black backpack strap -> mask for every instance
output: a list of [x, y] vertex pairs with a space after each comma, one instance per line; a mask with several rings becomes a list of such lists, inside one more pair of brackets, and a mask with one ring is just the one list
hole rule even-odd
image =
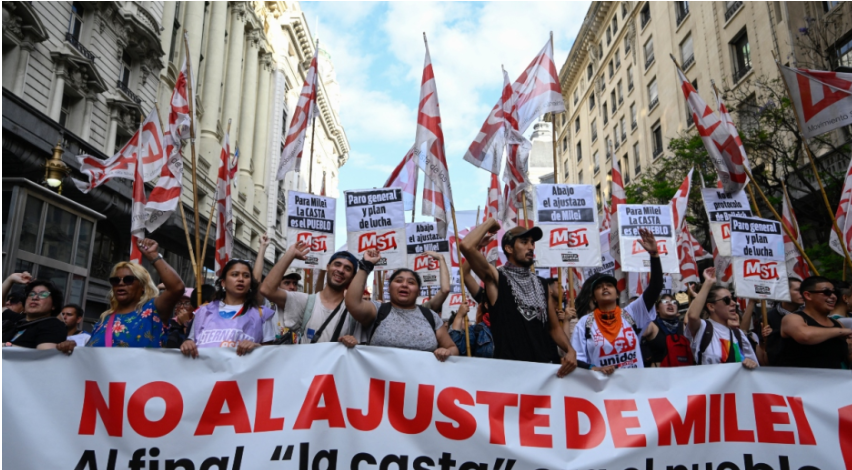
[[699, 347], [698, 361], [697, 364], [700, 365], [703, 363], [703, 355], [712, 340], [713, 336], [713, 328], [712, 323], [708, 320], [704, 320], [705, 325], [706, 325], [704, 334], [702, 336]]
[[391, 303], [382, 303], [378, 309], [376, 318], [372, 326], [369, 336], [367, 344], [371, 344], [372, 338], [382, 321], [387, 318], [392, 308]]
[[[342, 300], [335, 309], [327, 318], [322, 324], [319, 329], [315, 332], [311, 340], [311, 344], [314, 344], [318, 342], [319, 338], [333, 318], [334, 318], [344, 303]], [[345, 318], [346, 312], [345, 307], [341, 318]], [[338, 321], [338, 328], [342, 322]], [[307, 325], [305, 325], [305, 331], [307, 331]]]
[[347, 316], [349, 316], [348, 312], [345, 307], [335, 329], [330, 342], [337, 342], [341, 334], [343, 326], [346, 320]]
[[433, 315], [431, 310], [421, 305], [417, 305], [422, 314], [426, 319], [429, 323], [433, 332], [436, 328], [436, 323]]

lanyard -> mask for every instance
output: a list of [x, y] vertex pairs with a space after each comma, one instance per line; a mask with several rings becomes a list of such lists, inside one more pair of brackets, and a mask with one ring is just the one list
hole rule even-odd
[[105, 337], [105, 347], [112, 347], [113, 343], [113, 329], [116, 315], [114, 312], [110, 317], [106, 326]]

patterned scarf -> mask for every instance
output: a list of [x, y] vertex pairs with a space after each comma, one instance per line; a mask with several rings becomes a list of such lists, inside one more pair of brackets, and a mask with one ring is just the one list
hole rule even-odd
[[547, 296], [541, 282], [535, 274], [528, 268], [519, 267], [509, 263], [498, 269], [506, 278], [516, 302], [516, 307], [526, 320], [530, 321], [536, 318], [543, 322], [547, 322]]
[[675, 334], [678, 330], [680, 322], [678, 316], [673, 319], [669, 320], [662, 317], [658, 315], [658, 319], [661, 321], [658, 324], [659, 327], [664, 330], [665, 334], [668, 335]]

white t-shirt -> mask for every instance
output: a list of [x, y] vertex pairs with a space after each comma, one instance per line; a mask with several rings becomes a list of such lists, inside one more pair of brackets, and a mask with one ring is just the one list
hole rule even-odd
[[736, 335], [727, 326], [709, 319], [703, 320], [694, 338], [689, 327], [685, 328], [685, 335], [690, 341], [696, 364], [698, 364], [699, 356], [700, 343], [707, 326], [707, 322], [712, 322], [713, 326], [713, 337], [703, 355], [702, 364], [717, 364], [727, 362], [728, 356], [731, 349], [731, 340], [733, 338], [735, 358], [735, 362], [741, 362], [746, 358], [752, 359], [756, 363], [758, 362], [756, 355], [750, 343], [746, 337], [746, 333], [741, 331], [741, 335], [743, 339], [742, 345], [737, 339]]
[[[299, 344], [311, 344], [314, 334], [334, 311], [337, 306], [333, 306], [329, 309], [324, 306], [318, 293], [314, 302], [313, 311], [305, 329], [301, 325], [310, 294], [298, 292], [288, 292], [284, 310], [276, 307], [276, 313], [272, 320], [264, 325], [264, 342], [275, 340], [276, 336], [282, 334], [284, 327], [293, 330], [304, 330], [301, 339]], [[345, 309], [345, 305], [341, 304], [335, 317], [325, 328], [317, 342], [330, 342], [339, 321], [344, 321], [340, 335], [345, 335], [350, 328], [351, 317]]]
[[77, 334], [66, 337], [68, 341], [75, 341], [77, 347], [84, 347], [88, 341], [91, 337], [91, 335], [85, 332], [81, 332]]
[[[609, 342], [600, 331], [594, 318], [594, 314], [590, 313], [580, 318], [573, 332], [571, 339], [571, 345], [577, 352], [577, 359], [599, 367], [611, 365], [615, 365], [619, 368], [643, 368], [643, 359], [640, 346], [640, 338], [627, 321], [622, 318], [622, 327], [613, 343]], [[623, 309], [623, 313], [627, 313], [633, 318], [637, 328], [641, 331], [656, 318], [656, 311], [654, 306], [648, 311], [641, 296]], [[587, 340], [586, 335], [587, 323], [591, 330], [591, 338]]]

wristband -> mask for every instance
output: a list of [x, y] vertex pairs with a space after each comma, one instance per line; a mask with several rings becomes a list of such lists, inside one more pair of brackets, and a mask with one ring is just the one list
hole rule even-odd
[[363, 259], [362, 258], [359, 262], [359, 267], [364, 270], [368, 274], [372, 272], [374, 268], [375, 264], [370, 262]]
[[152, 267], [156, 262], [164, 259], [162, 255], [163, 254], [158, 254], [157, 258], [156, 258], [152, 261], [151, 262]]

